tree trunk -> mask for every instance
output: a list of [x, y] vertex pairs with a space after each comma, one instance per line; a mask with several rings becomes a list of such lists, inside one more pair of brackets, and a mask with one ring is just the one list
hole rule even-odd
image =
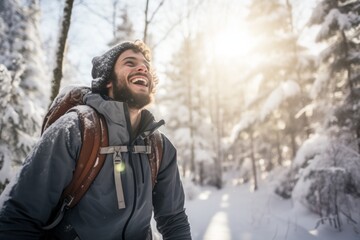
[[292, 154], [292, 159], [296, 159], [295, 158], [297, 151], [296, 136], [295, 132], [292, 130], [291, 129], [290, 136], [291, 140]]
[[58, 93], [60, 88], [62, 76], [62, 71], [65, 47], [67, 39], [67, 37], [71, 22], [71, 16], [73, 5], [74, 0], [66, 0], [63, 12], [63, 17], [60, 34], [58, 41], [58, 46], [56, 54], [56, 60], [55, 67], [53, 71], [53, 76], [51, 94], [50, 101], [52, 102], [54, 100]]
[[253, 175], [254, 184], [253, 189], [255, 192], [258, 188], [257, 175], [256, 165], [256, 162], [254, 150], [254, 141], [253, 132], [251, 129], [249, 133], [250, 134], [251, 154], [252, 167]]
[[276, 147], [278, 158], [278, 165], [280, 165], [281, 166], [283, 161], [282, 156], [281, 145], [280, 140], [279, 131], [276, 131]]
[[202, 187], [204, 185], [205, 175], [204, 167], [204, 163], [202, 160], [199, 164], [199, 183]]
[[117, 30], [117, 26], [116, 22], [118, 9], [117, 8], [118, 0], [114, 0], [112, 4], [113, 4], [112, 20], [113, 34], [113, 36], [114, 40], [116, 38]]
[[[195, 132], [194, 125], [193, 113], [193, 109], [192, 88], [193, 90], [191, 75], [191, 68], [190, 63], [188, 58], [186, 61], [187, 68], [186, 66], [186, 70], [187, 69], [185, 76], [185, 80], [187, 87], [187, 106], [189, 111], [188, 126], [188, 127], [190, 131], [190, 137], [189, 141], [190, 147], [190, 169], [192, 176], [192, 181], [196, 183], [196, 174], [195, 157], [194, 134], [195, 136], [194, 130]], [[191, 55], [190, 44], [190, 38], [185, 40], [186, 42], [185, 50], [189, 56]]]
[[[219, 85], [219, 81], [215, 81], [215, 87], [214, 92], [215, 102], [214, 106], [215, 108], [216, 130], [217, 136], [216, 141], [216, 145], [217, 157], [215, 160], [215, 171], [216, 177], [215, 175], [216, 187], [221, 190], [223, 184], [222, 181], [222, 165], [223, 157], [221, 141], [222, 137], [222, 122], [220, 108], [221, 110], [221, 105], [220, 98], [221, 100], [219, 88], [220, 89], [221, 88]], [[220, 71], [219, 67], [215, 67], [216, 70], [215, 74], [216, 78], [214, 79], [221, 79], [220, 75], [221, 71]]]

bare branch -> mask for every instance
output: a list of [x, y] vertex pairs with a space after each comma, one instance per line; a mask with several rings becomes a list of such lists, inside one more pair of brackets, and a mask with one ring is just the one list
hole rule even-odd
[[111, 24], [113, 24], [113, 21], [110, 19], [106, 17], [106, 15], [99, 14], [99, 11], [97, 10], [92, 9], [89, 5], [85, 3], [85, 1], [81, 3], [88, 11], [102, 19]]
[[149, 4], [149, 0], [146, 0], [146, 4], [144, 13], [145, 15], [145, 23], [143, 35], [143, 40], [146, 44], [147, 41], [147, 37], [148, 23], [148, 12]]
[[179, 18], [178, 21], [173, 24], [163, 36], [152, 48], [153, 50], [163, 41], [167, 38], [176, 27], [182, 23], [184, 19], [188, 19], [192, 13], [193, 12], [197, 10], [204, 2], [204, 0], [200, 0], [196, 6], [192, 9], [190, 10], [184, 15]]
[[151, 23], [156, 14], [164, 3], [165, 0], [162, 0], [159, 4], [158, 6], [154, 11], [152, 15], [148, 21], [146, 22]]

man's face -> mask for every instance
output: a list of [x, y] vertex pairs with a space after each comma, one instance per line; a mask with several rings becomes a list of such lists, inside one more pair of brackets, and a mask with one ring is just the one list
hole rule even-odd
[[114, 69], [114, 74], [116, 79], [112, 79], [107, 86], [109, 90], [109, 96], [113, 98], [114, 100], [128, 103], [129, 107], [132, 108], [140, 109], [150, 103], [152, 99], [152, 94], [153, 82], [152, 75], [149, 73], [150, 69], [150, 64], [140, 52], [137, 53], [130, 49], [123, 52], [118, 58], [115, 64]]

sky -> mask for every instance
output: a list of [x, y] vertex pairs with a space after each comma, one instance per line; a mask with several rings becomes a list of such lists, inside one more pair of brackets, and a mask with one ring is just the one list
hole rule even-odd
[[[68, 58], [75, 67], [80, 77], [80, 81], [90, 82], [91, 62], [92, 58], [105, 52], [109, 48], [108, 43], [113, 37], [111, 20], [112, 4], [111, 0], [100, 1], [90, 0], [83, 1], [75, 1], [72, 14], [72, 21], [68, 36], [68, 42], [67, 46], [68, 54]], [[41, 5], [42, 14], [41, 21], [41, 38], [52, 48], [54, 48], [59, 30], [58, 28], [62, 14], [63, 5], [62, 1], [46, 1], [42, 0]], [[126, 5], [134, 26], [136, 39], [141, 39], [142, 35], [144, 18], [144, 0], [124, 1], [119, 1], [122, 7]], [[158, 12], [152, 23], [161, 29], [169, 29], [169, 24], [175, 24], [177, 15], [169, 17], [168, 9], [174, 8], [179, 9], [179, 4], [183, 1], [165, 1], [164, 5]], [[168, 40], [159, 45], [156, 51], [160, 57], [153, 59], [158, 62], [168, 62], [171, 55], [170, 49], [174, 49], [174, 41], [171, 41], [171, 35]], [[150, 9], [156, 7], [159, 1], [150, 3]], [[150, 26], [149, 32], [156, 31]], [[167, 21], [162, 20], [167, 17]], [[50, 60], [52, 55], [50, 53]]]
[[[149, 28], [149, 32], [152, 36], [154, 44], [161, 43], [153, 50], [155, 65], [160, 75], [165, 70], [171, 59], [172, 54], [178, 48], [181, 41], [185, 36], [194, 35], [195, 31], [203, 29], [209, 25], [216, 25], [216, 30], [219, 37], [216, 37], [215, 44], [227, 42], [229, 47], [229, 41], [234, 42], [241, 41], [245, 50], [252, 39], [246, 38], [247, 32], [243, 26], [239, 27], [243, 29], [239, 34], [235, 34], [232, 28], [239, 28], [238, 16], [245, 16], [244, 4], [245, 6], [249, 0], [244, 1], [230, 0], [225, 1], [213, 0], [203, 0], [193, 1], [181, 0], [177, 1], [169, 0], [165, 0], [163, 5], [156, 14]], [[99, 1], [91, 0], [85, 0], [81, 1], [75, 1], [72, 16], [72, 21], [68, 37], [68, 52], [67, 57], [75, 67], [81, 81], [90, 82], [91, 59], [96, 56], [105, 52], [108, 48], [107, 44], [112, 38], [112, 31], [111, 16], [108, 14], [112, 12], [112, 0]], [[42, 13], [41, 24], [41, 29], [42, 39], [53, 49], [56, 41], [60, 23], [60, 18], [62, 15], [63, 1], [48, 1], [40, 0]], [[144, 6], [145, 0], [135, 0], [131, 1], [120, 1], [120, 6], [126, 6], [135, 29], [135, 38], [141, 39], [144, 23]], [[193, 21], [190, 25], [186, 20], [187, 9], [193, 9], [189, 17]], [[154, 9], [160, 1], [150, 1], [150, 14]], [[221, 4], [226, 7], [223, 13], [217, 12], [217, 4]], [[202, 20], [209, 14], [217, 17], [210, 20]], [[219, 26], [221, 18], [221, 22], [228, 23], [227, 27]], [[237, 12], [237, 17], [233, 14], [228, 14], [229, 11]], [[49, 54], [51, 60], [54, 53]], [[166, 35], [167, 31], [171, 34]], [[161, 40], [166, 36], [165, 40]]]

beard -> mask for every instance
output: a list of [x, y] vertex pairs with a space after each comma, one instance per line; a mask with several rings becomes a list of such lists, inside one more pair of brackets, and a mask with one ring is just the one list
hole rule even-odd
[[117, 80], [113, 80], [113, 96], [114, 100], [127, 103], [130, 108], [141, 109], [147, 105], [152, 102], [152, 95], [151, 93], [147, 94], [143, 93], [135, 93], [130, 89], [126, 83], [122, 84], [119, 84]]

